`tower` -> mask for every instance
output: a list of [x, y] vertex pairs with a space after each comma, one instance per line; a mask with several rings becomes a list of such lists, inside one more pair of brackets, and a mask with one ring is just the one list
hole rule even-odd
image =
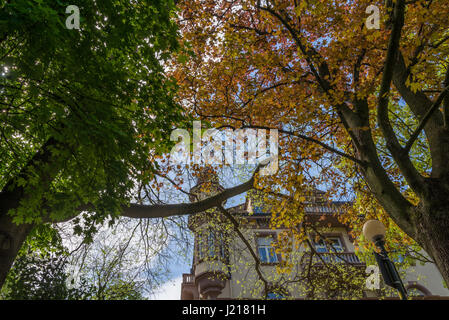
[[[224, 232], [220, 232], [220, 225], [223, 221], [222, 215], [216, 210], [209, 211], [189, 216], [188, 224], [194, 235], [194, 254], [191, 273], [190, 277], [188, 282], [184, 281], [182, 289], [181, 298], [192, 299], [216, 299], [222, 292], [226, 285], [228, 276], [227, 267], [228, 254]], [[224, 190], [224, 189], [219, 183], [218, 177], [212, 168], [206, 167], [198, 174], [197, 183], [190, 191], [191, 194], [190, 199], [191, 202], [199, 201], [214, 195]]]

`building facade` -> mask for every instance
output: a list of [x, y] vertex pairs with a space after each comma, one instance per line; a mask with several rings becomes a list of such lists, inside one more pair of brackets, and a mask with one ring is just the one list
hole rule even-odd
[[[225, 210], [232, 215], [232, 220], [218, 210], [189, 216], [189, 227], [194, 233], [194, 252], [190, 273], [184, 274], [181, 289], [181, 300], [214, 299], [364, 299], [394, 298], [394, 291], [389, 291], [382, 283], [380, 274], [366, 273], [371, 270], [357, 255], [347, 226], [339, 222], [336, 216], [349, 203], [341, 202], [329, 202], [324, 199], [324, 192], [314, 190], [307, 197], [303, 220], [311, 227], [307, 246], [299, 245], [281, 228], [273, 228], [270, 224], [271, 213], [269, 209], [251, 196], [247, 196], [245, 203]], [[441, 298], [449, 296], [449, 290], [444, 287], [442, 278], [436, 267], [430, 263], [417, 263], [402, 272], [403, 282], [410, 295], [426, 298]], [[199, 178], [198, 183], [191, 191], [191, 201], [201, 200], [223, 190], [215, 176], [205, 174]], [[291, 249], [278, 251], [281, 242]], [[205, 184], [209, 185], [206, 190], [201, 187]], [[376, 284], [376, 276], [380, 282]]]

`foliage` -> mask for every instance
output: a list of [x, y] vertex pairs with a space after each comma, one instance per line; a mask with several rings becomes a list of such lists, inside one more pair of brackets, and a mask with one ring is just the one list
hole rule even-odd
[[12, 268], [9, 273], [5, 284], [2, 288], [1, 299], [14, 300], [74, 300], [85, 299], [89, 297], [92, 289], [84, 283], [80, 288], [69, 288], [70, 281], [69, 276], [65, 271], [66, 257], [59, 252], [51, 253], [44, 256], [29, 252], [31, 253], [21, 255], [17, 258]]
[[[76, 215], [81, 205], [92, 204], [96, 214], [81, 216], [88, 241], [97, 223], [101, 223], [108, 216], [115, 217], [120, 211], [121, 206], [129, 203], [136, 181], [149, 181], [157, 165], [151, 160], [153, 155], [168, 150], [170, 131], [174, 123], [181, 121], [179, 106], [172, 99], [176, 86], [173, 80], [164, 75], [164, 63], [178, 47], [176, 25], [172, 20], [174, 7], [173, 1], [150, 1], [140, 2], [118, 1], [19, 1], [1, 1], [0, 8], [0, 63], [2, 70], [0, 81], [1, 100], [0, 125], [0, 189], [28, 196], [20, 199], [20, 205], [9, 211], [15, 223], [35, 223], [65, 220]], [[80, 30], [65, 28], [65, 7], [75, 4], [80, 8]], [[81, 223], [76, 230], [82, 232]]]
[[[91, 245], [83, 244], [83, 237], [77, 240], [82, 244], [76, 249], [70, 251], [65, 245], [69, 244], [66, 239], [62, 239], [67, 236], [60, 228], [56, 229], [45, 223], [34, 228], [23, 245], [9, 273], [5, 284], [1, 290], [1, 299], [24, 300], [34, 299], [57, 300], [145, 300], [142, 282], [133, 277], [125, 264], [130, 262], [127, 258], [130, 254], [124, 251], [122, 246], [117, 247], [111, 245], [105, 249], [109, 251], [106, 256], [96, 253], [91, 261], [89, 249]], [[133, 234], [129, 235], [125, 230], [120, 230], [121, 234], [117, 242], [124, 244], [123, 238], [129, 236], [132, 240]], [[99, 246], [101, 242], [96, 238], [95, 245]], [[79, 272], [79, 267], [84, 272]], [[66, 226], [66, 229], [74, 227]], [[162, 279], [162, 273], [158, 276]]]
[[74, 248], [68, 258], [69, 270], [78, 283], [82, 278], [96, 288], [91, 299], [138, 299], [147, 297], [156, 290], [166, 279], [176, 254], [172, 248], [170, 232], [174, 229], [169, 222], [165, 222], [155, 219], [142, 220], [138, 219], [120, 218], [112, 227], [105, 224], [95, 235], [91, 244], [83, 243], [83, 238], [74, 236], [71, 223], [60, 226], [60, 231], [66, 246]]
[[[337, 218], [351, 228], [357, 251], [366, 261], [372, 260], [372, 245], [361, 236], [362, 225], [368, 219], [380, 219], [387, 227], [387, 245], [394, 258], [404, 257], [404, 267], [422, 259], [427, 262], [432, 260], [419, 255], [421, 247], [437, 238], [423, 235], [440, 224], [435, 223], [423, 232], [419, 231], [422, 215], [435, 213], [431, 210], [423, 212], [448, 196], [446, 146], [449, 99], [433, 114], [424, 130], [413, 141], [413, 135], [426, 113], [448, 84], [448, 9], [444, 1], [367, 1], [240, 0], [236, 1], [188, 0], [181, 2], [180, 29], [193, 54], [191, 59], [176, 64], [173, 73], [180, 83], [179, 98], [195, 117], [206, 120], [215, 127], [264, 129], [275, 128], [279, 129], [279, 170], [276, 175], [258, 179], [257, 188], [266, 192], [262, 201], [273, 206], [272, 227], [289, 229], [291, 237], [303, 244], [312, 238], [303, 224], [307, 195], [317, 188], [326, 190], [328, 200], [352, 201], [353, 205], [340, 211]], [[405, 16], [395, 62], [388, 62], [387, 54], [391, 49], [393, 9], [400, 13], [403, 4]], [[364, 10], [370, 5], [377, 5], [382, 10], [380, 30], [366, 28], [365, 22], [368, 17]], [[439, 267], [447, 282], [447, 257], [440, 259]], [[445, 241], [433, 244], [433, 255], [444, 252]], [[392, 67], [393, 80], [382, 74]], [[411, 141], [410, 150], [405, 148]], [[447, 215], [447, 208], [441, 211]]]

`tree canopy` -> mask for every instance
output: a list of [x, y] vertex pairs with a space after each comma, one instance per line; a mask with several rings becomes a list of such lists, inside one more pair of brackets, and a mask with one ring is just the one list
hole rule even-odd
[[[444, 1], [366, 1], [283, 0], [197, 1], [181, 1], [182, 15], [179, 21], [184, 38], [189, 41], [194, 54], [190, 61], [179, 65], [174, 73], [181, 85], [179, 97], [196, 117], [206, 119], [218, 128], [278, 128], [280, 135], [280, 170], [276, 175], [259, 180], [259, 187], [269, 193], [288, 193], [277, 205], [278, 210], [273, 214], [274, 226], [285, 226], [294, 230], [304, 220], [304, 194], [311, 186], [325, 186], [330, 197], [355, 200], [355, 207], [339, 218], [352, 226], [357, 237], [365, 220], [370, 218], [381, 219], [390, 229], [388, 243], [405, 248], [418, 242], [436, 263], [447, 282], [449, 281], [448, 208], [446, 201], [449, 191], [448, 177], [449, 113], [448, 9]], [[380, 29], [367, 28], [366, 21], [370, 16], [366, 11], [371, 4], [380, 8]]]
[[[83, 215], [83, 231], [79, 223], [76, 231], [87, 236], [107, 217], [116, 217], [124, 206], [128, 205], [138, 182], [150, 181], [157, 164], [151, 157], [168, 149], [170, 132], [175, 124], [183, 120], [180, 106], [172, 100], [176, 85], [164, 72], [164, 63], [178, 47], [177, 28], [173, 20], [174, 10], [173, 1], [132, 2], [126, 1], [77, 1], [80, 12], [80, 30], [70, 29], [65, 26], [67, 1], [2, 1], [0, 5], [0, 90], [1, 94], [0, 109], [0, 190], [0, 229], [5, 250], [0, 255], [2, 267], [7, 269], [31, 226], [44, 222], [64, 220], [75, 217], [80, 213], [80, 206], [88, 204], [95, 214]], [[2, 270], [1, 282], [5, 278]]]
[[[317, 186], [326, 186], [329, 197], [355, 200], [354, 205], [338, 218], [353, 228], [356, 238], [365, 219], [378, 218], [389, 227], [389, 243], [405, 248], [423, 247], [438, 266], [445, 280], [449, 282], [449, 225], [447, 197], [449, 193], [449, 115], [448, 9], [444, 0], [419, 0], [415, 1], [241, 0], [230, 1], [196, 0], [178, 1], [178, 12], [173, 1], [76, 1], [80, 11], [80, 29], [68, 29], [65, 24], [68, 1], [49, 2], [17, 0], [3, 1], [0, 7], [0, 286], [4, 280], [20, 248], [32, 229], [43, 223], [74, 220], [76, 233], [91, 239], [98, 225], [121, 215], [134, 218], [166, 217], [201, 212], [221, 205], [225, 200], [255, 187], [274, 197], [263, 200], [276, 202], [271, 225], [286, 228], [301, 241], [307, 242], [307, 232], [298, 227], [304, 220], [305, 194]], [[151, 186], [162, 162], [160, 155], [169, 151], [171, 130], [186, 126], [189, 118], [199, 118], [218, 128], [279, 129], [279, 170], [275, 175], [259, 178], [257, 168], [247, 182], [189, 204], [149, 204], [150, 196], [141, 197], [142, 190]], [[368, 29], [366, 8], [371, 4], [381, 8], [380, 29]]]
[[173, 123], [180, 120], [180, 108], [171, 100], [175, 84], [164, 75], [163, 63], [177, 47], [176, 26], [171, 19], [173, 7], [172, 1], [153, 1], [149, 3], [131, 3], [127, 1], [95, 2], [79, 1], [81, 24], [80, 31], [64, 27], [66, 2], [14, 1], [3, 3], [1, 13], [1, 65], [8, 70], [1, 78], [2, 101], [1, 124], [1, 187], [6, 191], [18, 189], [28, 197], [21, 199], [21, 206], [14, 214], [14, 222], [29, 223], [63, 218], [84, 202], [94, 204], [97, 210], [96, 218], [117, 212], [117, 208], [128, 201], [136, 179], [148, 179], [155, 165], [150, 159], [152, 154], [163, 151]]
[[142, 186], [148, 186], [157, 172], [161, 154], [170, 150], [170, 132], [178, 126], [183, 126], [188, 116], [174, 98], [177, 87], [175, 79], [166, 74], [174, 52], [180, 51], [179, 61], [185, 60], [184, 48], [179, 45], [174, 1], [150, 1], [140, 2], [118, 1], [77, 1], [81, 28], [69, 29], [66, 25], [68, 1], [45, 2], [43, 1], [0, 1], [0, 190], [0, 285], [3, 283], [22, 245], [33, 229], [45, 224], [73, 220], [76, 235], [82, 234], [87, 242], [91, 241], [96, 230], [103, 223], [113, 224], [119, 215], [135, 218], [166, 217], [200, 212], [253, 187], [254, 177], [245, 183], [203, 201], [165, 205], [142, 197]]

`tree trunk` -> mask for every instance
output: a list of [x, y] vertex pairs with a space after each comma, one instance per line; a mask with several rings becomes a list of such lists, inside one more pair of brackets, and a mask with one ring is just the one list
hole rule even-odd
[[[423, 206], [419, 209], [419, 213], [416, 218], [416, 240], [421, 245], [434, 261], [442, 276], [447, 285], [449, 285], [449, 204], [447, 203], [443, 206], [434, 203], [432, 206]], [[439, 202], [443, 202], [444, 197], [443, 196]]]
[[31, 230], [32, 226], [28, 224], [23, 224], [17, 225], [12, 221], [12, 217], [8, 214], [10, 210], [18, 207], [23, 196], [23, 188], [13, 188], [14, 183], [10, 182], [4, 187], [2, 192], [0, 192], [0, 288], [3, 286], [7, 275], [24, 241]]
[[31, 230], [32, 225], [26, 224], [17, 225], [13, 223], [11, 217], [5, 214], [0, 215], [0, 288], [2, 287], [5, 281], [7, 275], [24, 241]]

